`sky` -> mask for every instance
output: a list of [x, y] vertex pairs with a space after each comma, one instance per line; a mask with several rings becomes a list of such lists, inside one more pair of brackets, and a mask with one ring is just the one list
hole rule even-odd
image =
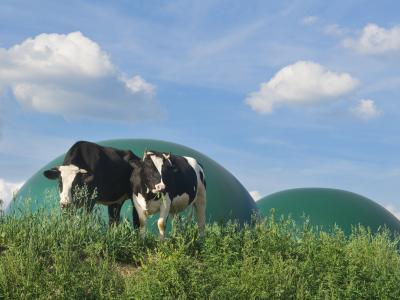
[[349, 190], [374, 200], [400, 216], [400, 71], [400, 1], [255, 1], [73, 1], [36, 1], [1, 0], [0, 5], [0, 197], [7, 202], [15, 190], [42, 166], [65, 151], [77, 140], [97, 141], [121, 138], [150, 138], [170, 141], [191, 147], [214, 159], [236, 176], [255, 198], [290, 188], [305, 187], [325, 187]]

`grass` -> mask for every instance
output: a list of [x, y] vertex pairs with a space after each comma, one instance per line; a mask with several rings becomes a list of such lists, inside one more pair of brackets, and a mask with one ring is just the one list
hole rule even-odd
[[400, 255], [397, 248], [399, 240], [385, 231], [374, 234], [363, 228], [355, 228], [351, 236], [347, 238], [339, 228], [330, 233], [317, 232], [306, 223], [297, 227], [291, 219], [257, 218], [251, 226], [240, 227], [235, 223], [207, 225], [205, 238], [199, 239], [196, 224], [184, 221], [177, 224], [176, 230], [168, 235], [166, 241], [159, 243], [158, 237], [150, 234], [143, 238], [126, 222], [112, 228], [108, 227], [97, 212], [87, 215], [83, 213], [60, 215], [58, 211], [40, 210], [36, 212], [26, 212], [18, 216], [5, 216], [0, 219], [0, 299], [400, 299]]

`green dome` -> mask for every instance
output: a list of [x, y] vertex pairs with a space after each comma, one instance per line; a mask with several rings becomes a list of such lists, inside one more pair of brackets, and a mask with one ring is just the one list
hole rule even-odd
[[351, 227], [360, 224], [371, 229], [375, 233], [379, 227], [386, 226], [393, 232], [400, 232], [400, 221], [384, 208], [373, 201], [360, 195], [350, 192], [336, 189], [320, 188], [301, 188], [278, 192], [261, 199], [256, 203], [262, 215], [269, 215], [273, 208], [277, 217], [282, 215], [286, 216], [290, 215], [295, 221], [300, 223], [304, 222], [304, 216], [309, 217], [311, 225], [322, 226], [322, 229], [330, 229], [335, 224], [339, 225], [343, 231], [348, 235], [351, 231]]
[[[256, 205], [252, 198], [248, 192], [237, 179], [224, 168], [214, 161], [201, 153], [187, 147], [177, 144], [163, 141], [144, 139], [123, 139], [99, 142], [100, 145], [113, 147], [121, 149], [130, 149], [140, 157], [146, 149], [150, 149], [182, 155], [194, 157], [203, 165], [205, 173], [207, 185], [207, 204], [206, 213], [208, 222], [219, 221], [230, 219], [237, 219], [241, 223], [250, 221], [252, 212], [257, 209]], [[15, 200], [7, 211], [12, 212], [26, 204], [28, 198], [31, 205], [32, 209], [36, 209], [47, 196], [51, 190], [54, 198], [52, 200], [58, 207], [59, 199], [56, 181], [49, 180], [42, 175], [43, 170], [62, 164], [65, 154], [56, 158], [41, 169], [26, 182], [16, 195]], [[127, 217], [131, 219], [131, 201], [126, 201], [122, 210], [122, 216]], [[106, 217], [106, 206], [99, 205], [104, 212], [103, 213]]]

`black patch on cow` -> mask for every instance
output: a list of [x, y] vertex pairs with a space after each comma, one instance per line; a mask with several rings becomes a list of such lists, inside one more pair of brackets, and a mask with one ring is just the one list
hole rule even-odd
[[60, 171], [56, 167], [51, 169], [43, 171], [44, 176], [48, 178], [49, 179], [53, 180], [59, 178], [60, 174]]
[[168, 188], [168, 193], [171, 199], [175, 198], [177, 196], [187, 193], [189, 196], [189, 204], [195, 199], [197, 192], [197, 176], [195, 171], [185, 158], [181, 156], [174, 155], [170, 155], [170, 159], [172, 166], [167, 165], [169, 164], [164, 164], [162, 170], [162, 176], [164, 182]]

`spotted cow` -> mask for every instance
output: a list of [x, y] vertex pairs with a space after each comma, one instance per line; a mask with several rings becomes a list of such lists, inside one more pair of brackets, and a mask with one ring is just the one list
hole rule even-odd
[[160, 235], [160, 239], [164, 239], [166, 222], [169, 215], [173, 216], [178, 213], [193, 205], [195, 209], [199, 228], [200, 235], [204, 235], [206, 203], [206, 185], [204, 172], [202, 166], [192, 157], [181, 156], [154, 151], [145, 151], [142, 161], [132, 161], [133, 169], [131, 180], [134, 204], [138, 213], [141, 231], [143, 234], [146, 220], [148, 216], [159, 212], [158, 227]]

